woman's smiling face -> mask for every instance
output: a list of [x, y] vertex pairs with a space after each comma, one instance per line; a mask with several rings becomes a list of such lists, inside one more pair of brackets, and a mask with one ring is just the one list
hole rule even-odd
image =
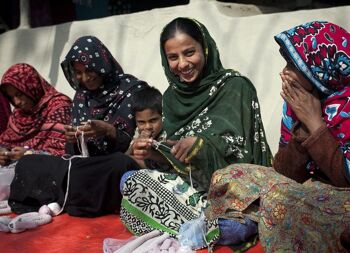
[[94, 71], [87, 69], [84, 64], [83, 64], [79, 62], [74, 62], [73, 65], [74, 70], [76, 79], [80, 82], [79, 83], [87, 89], [91, 91], [95, 91], [96, 90], [102, 85], [103, 81], [103, 77], [99, 75]]
[[174, 37], [167, 40], [164, 45], [164, 50], [170, 69], [173, 73], [179, 77], [181, 82], [192, 83], [198, 79], [202, 73], [205, 63], [205, 59], [202, 46], [195, 40], [190, 36], [184, 33], [180, 32], [176, 32]]

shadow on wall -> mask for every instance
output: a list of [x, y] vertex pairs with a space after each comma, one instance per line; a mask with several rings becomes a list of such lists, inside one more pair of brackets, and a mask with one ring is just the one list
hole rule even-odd
[[149, 0], [145, 1], [135, 0], [101, 0], [97, 1], [93, 0], [62, 0], [58, 1], [36, 0], [0, 0], [0, 34], [9, 30], [18, 28], [20, 24], [20, 20], [21, 12], [20, 8], [21, 4], [29, 7], [27, 11], [29, 15], [28, 20], [32, 28], [44, 26], [55, 25], [67, 22], [100, 18], [116, 15], [132, 13], [158, 8], [188, 4], [191, 0]]
[[53, 44], [52, 46], [53, 50], [52, 51], [50, 72], [49, 73], [49, 77], [52, 83], [52, 85], [56, 86], [57, 84], [59, 71], [61, 71], [60, 62], [64, 59], [60, 59], [61, 55], [63, 55], [63, 50], [68, 40], [69, 42], [69, 37], [72, 23], [71, 22], [66, 24], [55, 26], [54, 32]]

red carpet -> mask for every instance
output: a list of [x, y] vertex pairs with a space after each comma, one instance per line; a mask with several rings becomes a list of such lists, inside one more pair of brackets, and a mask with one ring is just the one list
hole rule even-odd
[[[64, 214], [53, 218], [51, 223], [39, 227], [35, 229], [16, 234], [6, 233], [0, 233], [0, 252], [9, 253], [76, 253], [80, 252], [89, 253], [103, 253], [103, 239], [108, 238], [126, 239], [130, 237], [131, 235], [122, 224], [117, 215], [110, 215], [97, 218], [84, 218], [74, 217]], [[232, 253], [233, 251], [227, 247], [217, 247], [214, 253]], [[247, 253], [264, 253], [260, 244], [247, 251]], [[197, 253], [207, 253], [207, 249], [199, 251]]]

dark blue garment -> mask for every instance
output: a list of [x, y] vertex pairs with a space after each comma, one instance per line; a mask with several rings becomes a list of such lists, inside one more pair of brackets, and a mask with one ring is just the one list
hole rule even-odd
[[258, 224], [253, 221], [247, 218], [245, 220], [245, 224], [243, 224], [237, 221], [224, 219], [219, 219], [220, 238], [218, 242], [218, 244], [223, 245], [236, 245], [241, 243], [247, 241], [249, 237], [250, 237], [258, 232]]

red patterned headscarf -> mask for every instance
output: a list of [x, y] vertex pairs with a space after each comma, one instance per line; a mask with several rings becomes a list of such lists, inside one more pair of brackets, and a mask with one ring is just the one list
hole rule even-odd
[[[70, 123], [70, 114], [71, 100], [66, 96], [60, 93], [45, 80], [33, 67], [28, 64], [20, 63], [12, 66], [6, 71], [2, 78], [0, 86], [11, 85], [19, 90], [34, 101], [34, 106], [31, 113], [25, 112], [18, 108], [14, 108], [13, 112], [9, 120], [8, 127], [0, 136], [0, 146], [6, 147], [10, 149], [16, 146], [27, 146], [32, 149], [44, 151], [48, 152], [54, 155], [60, 155], [64, 154], [65, 140], [63, 126]], [[4, 92], [2, 93], [6, 96], [8, 95]]]
[[[300, 25], [276, 35], [275, 39], [280, 46], [284, 56], [293, 62], [295, 66], [310, 82], [314, 86], [319, 90], [323, 97], [321, 101], [322, 111], [323, 118], [333, 136], [337, 139], [341, 146], [340, 150], [344, 153], [346, 174], [350, 176], [350, 75], [350, 34], [345, 30], [337, 25], [327, 22], [315, 21]], [[291, 138], [291, 129], [294, 124], [298, 120], [295, 114], [288, 105], [284, 102], [280, 144], [287, 144]], [[308, 169], [313, 169], [314, 165], [312, 161], [308, 165]]]

